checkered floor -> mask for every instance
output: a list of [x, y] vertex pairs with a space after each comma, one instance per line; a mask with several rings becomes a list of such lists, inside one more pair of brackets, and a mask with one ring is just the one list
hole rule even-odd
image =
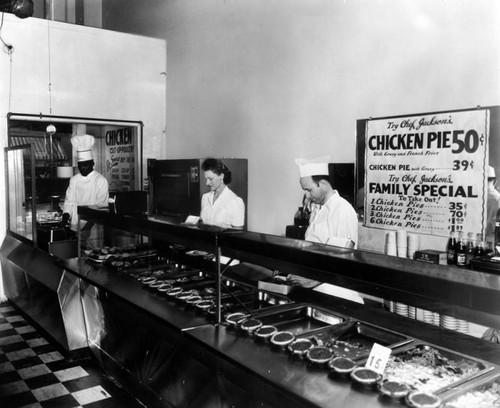
[[119, 386], [112, 378], [108, 376], [89, 358], [77, 361], [70, 361], [61, 354], [32, 326], [7, 303], [1, 303], [0, 308], [0, 408], [21, 407], [47, 407], [68, 408], [73, 407], [96, 408], [109, 408], [113, 407], [128, 408], [145, 408], [124, 389]]

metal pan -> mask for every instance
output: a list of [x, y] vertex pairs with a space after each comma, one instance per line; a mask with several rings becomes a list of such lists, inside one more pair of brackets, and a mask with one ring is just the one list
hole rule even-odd
[[288, 331], [297, 336], [301, 334], [313, 331], [327, 326], [341, 323], [347, 320], [345, 317], [334, 313], [325, 309], [310, 305], [299, 304], [293, 307], [270, 312], [258, 317], [265, 325], [273, 325], [280, 331]]
[[495, 368], [490, 363], [443, 348], [428, 344], [417, 344], [403, 349], [394, 353], [390, 358], [384, 372], [384, 378], [389, 381], [394, 380], [406, 383], [414, 389], [424, 392], [439, 394], [458, 387], [465, 382], [486, 374]]
[[362, 322], [346, 322], [344, 323], [320, 329], [306, 335], [305, 336], [314, 341], [316, 344], [328, 347], [334, 352], [335, 356], [346, 357], [355, 360], [367, 358], [374, 343], [394, 349], [409, 343], [413, 340], [404, 335], [395, 332]]
[[456, 387], [445, 393], [440, 395], [444, 402], [443, 407], [445, 408], [480, 407], [489, 406], [493, 407], [496, 402], [500, 401], [500, 371], [497, 370], [491, 375], [477, 377], [463, 384], [459, 387]]

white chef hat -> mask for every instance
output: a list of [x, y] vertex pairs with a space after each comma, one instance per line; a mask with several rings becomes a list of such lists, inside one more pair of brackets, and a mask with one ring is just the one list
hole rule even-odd
[[496, 178], [495, 171], [495, 169], [491, 166], [489, 166], [488, 171], [488, 178]]
[[90, 135], [73, 135], [70, 140], [73, 146], [77, 152], [77, 161], [79, 162], [84, 161], [93, 160], [92, 149], [94, 145], [95, 141], [94, 137]]
[[326, 175], [329, 175], [328, 164], [330, 160], [330, 156], [323, 156], [318, 158], [310, 159], [296, 158], [295, 162], [299, 168], [300, 177]]

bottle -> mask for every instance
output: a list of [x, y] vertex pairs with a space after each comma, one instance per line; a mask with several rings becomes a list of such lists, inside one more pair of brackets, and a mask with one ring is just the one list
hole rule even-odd
[[475, 248], [473, 236], [473, 233], [470, 232], [466, 235], [468, 236], [467, 241], [466, 260], [466, 266], [470, 266], [471, 261], [475, 256]]
[[456, 246], [457, 242], [456, 239], [456, 235], [453, 229], [450, 232], [450, 234], [449, 239], [447, 245], [447, 264], [450, 265], [455, 265], [456, 263]]
[[304, 209], [303, 207], [298, 207], [298, 209], [294, 216], [294, 225], [297, 226], [307, 226], [309, 223], [309, 217], [307, 213]]
[[485, 241], [483, 241], [482, 236], [483, 235], [479, 233], [477, 234], [476, 235], [476, 240], [475, 257], [481, 257], [486, 255], [486, 250]]
[[463, 234], [460, 230], [456, 246], [456, 265], [459, 267], [465, 267], [466, 265], [466, 257], [467, 247], [465, 239]]

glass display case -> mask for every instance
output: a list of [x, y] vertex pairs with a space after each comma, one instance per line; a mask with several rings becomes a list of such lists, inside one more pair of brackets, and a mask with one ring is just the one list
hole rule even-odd
[[36, 238], [35, 225], [32, 220], [36, 218], [36, 197], [32, 196], [35, 189], [35, 177], [34, 152], [31, 145], [21, 145], [21, 146], [6, 148], [5, 153], [6, 177], [6, 188], [8, 197], [7, 202], [7, 230], [21, 239], [33, 241], [36, 246]]
[[77, 167], [76, 154], [71, 143], [71, 136], [89, 134], [95, 137], [93, 157], [95, 164], [94, 169], [106, 177], [111, 191], [141, 190], [142, 170], [142, 122], [69, 117], [64, 117], [9, 113], [7, 119], [9, 147], [4, 150], [6, 209], [6, 236], [0, 249], [0, 259], [4, 292], [8, 300], [36, 322], [65, 350], [72, 351], [86, 347], [87, 342], [79, 293], [80, 280], [54, 264], [55, 258], [64, 259], [77, 256], [78, 244], [76, 232], [61, 225], [61, 209], [69, 182]]
[[63, 203], [70, 179], [77, 171], [76, 152], [71, 143], [72, 135], [91, 134], [96, 140], [93, 151], [94, 169], [106, 177], [111, 192], [142, 190], [142, 121], [122, 121], [99, 119], [34, 115], [15, 113], [8, 113], [8, 135], [9, 147], [5, 152], [7, 168], [8, 233], [24, 239], [35, 247], [56, 255], [64, 240], [68, 242], [68, 248], [76, 249], [77, 236], [75, 232], [61, 226]]

